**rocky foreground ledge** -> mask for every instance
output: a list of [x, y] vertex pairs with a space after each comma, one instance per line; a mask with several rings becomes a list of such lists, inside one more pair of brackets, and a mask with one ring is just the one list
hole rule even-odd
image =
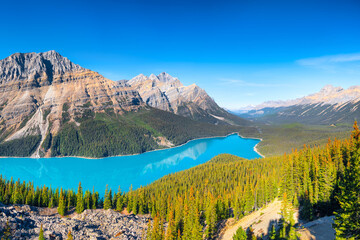
[[141, 216], [121, 214], [112, 210], [104, 210], [100, 209], [92, 210], [86, 210], [81, 214], [72, 214], [66, 217], [61, 217], [56, 213], [56, 209], [41, 208], [24, 205], [14, 205], [8, 206], [0, 204], [0, 237], [7, 227], [7, 221], [11, 234], [11, 239], [38, 239], [41, 223], [43, 226], [45, 239], [67, 239], [67, 235], [70, 229], [74, 239], [130, 239], [128, 240], [142, 239], [145, 235], [149, 218]]

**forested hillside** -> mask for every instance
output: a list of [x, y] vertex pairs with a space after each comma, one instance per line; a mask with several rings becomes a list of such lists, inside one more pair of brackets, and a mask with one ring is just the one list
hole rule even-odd
[[[239, 132], [242, 134], [254, 133], [256, 129], [248, 126], [218, 125], [196, 121], [168, 112], [153, 108], [148, 107], [138, 111], [116, 114], [113, 110], [109, 109], [101, 113], [96, 113], [89, 110], [72, 122], [65, 108], [61, 125], [59, 132], [53, 136], [49, 131], [41, 145], [40, 152], [42, 157], [47, 153], [49, 154], [45, 156], [71, 156], [102, 157], [142, 153], [151, 150], [182, 144], [190, 140], [197, 138], [217, 136], [224, 136], [234, 132]], [[41, 141], [41, 136], [30, 136], [23, 138], [0, 143], [0, 156], [30, 156], [37, 148]], [[168, 140], [169, 144], [165, 146], [160, 144], [159, 137]]]
[[[249, 161], [238, 157], [226, 154], [219, 155], [206, 163], [187, 170], [166, 176], [145, 187], [123, 193], [119, 190], [106, 189], [104, 200], [100, 199], [98, 193], [88, 191], [84, 194], [80, 184], [78, 191], [53, 189], [45, 187], [35, 189], [32, 184], [0, 178], [0, 201], [6, 204], [20, 203], [47, 207], [58, 206], [58, 210], [61, 215], [66, 215], [67, 211], [74, 207], [79, 213], [88, 208], [112, 208], [119, 211], [124, 209], [135, 214], [141, 214], [150, 213], [154, 220], [148, 226], [147, 239], [213, 239], [217, 233], [217, 224], [220, 220], [232, 217], [237, 219], [251, 212], [260, 208], [278, 197], [282, 199], [283, 205], [281, 213], [283, 217], [277, 230], [271, 230], [271, 239], [296, 239], [292, 214], [294, 207], [299, 207], [301, 219], [309, 220], [330, 214], [336, 214], [335, 225], [338, 237], [348, 238], [352, 237], [359, 238], [359, 223], [360, 161], [360, 132], [356, 124], [350, 138], [344, 141], [335, 140], [329, 141], [325, 148], [316, 147], [312, 148], [308, 147], [283, 156], [259, 159]], [[167, 222], [166, 229], [163, 222]]]

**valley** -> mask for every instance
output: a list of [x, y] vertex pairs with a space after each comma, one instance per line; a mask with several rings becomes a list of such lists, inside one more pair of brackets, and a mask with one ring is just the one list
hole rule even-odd
[[328, 1], [324, 0], [308, 1], [185, 0], [89, 1], [80, 0], [30, 1], [1, 1], [0, 76], [0, 240], [360, 240], [360, 50], [360, 4], [358, 0]]
[[[320, 219], [325, 219], [344, 207], [344, 197], [339, 189], [347, 191], [346, 176], [354, 169], [360, 134], [356, 124], [356, 107], [351, 107], [358, 99], [356, 86], [346, 90], [327, 86], [318, 93], [289, 102], [267, 103], [236, 116], [222, 108], [202, 89], [194, 84], [185, 86], [176, 78], [164, 73], [147, 76], [141, 74], [129, 80], [112, 81], [93, 71], [80, 67], [54, 51], [40, 53], [18, 53], [0, 61], [0, 156], [0, 211], [0, 236], [11, 236], [15, 239], [33, 239], [42, 234], [48, 238], [63, 239], [71, 231], [75, 239], [129, 239], [170, 240], [232, 239], [234, 235], [246, 231], [251, 238], [263, 235], [272, 239], [296, 239], [297, 234], [310, 238]], [[335, 217], [336, 228], [341, 229], [338, 220], [344, 215], [340, 212]], [[305, 223], [306, 229], [301, 229], [297, 222]]]

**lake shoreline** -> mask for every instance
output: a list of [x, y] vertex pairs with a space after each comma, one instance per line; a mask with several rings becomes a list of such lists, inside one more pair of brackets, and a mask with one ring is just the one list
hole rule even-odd
[[106, 184], [113, 189], [117, 189], [120, 184], [122, 189], [127, 191], [131, 186], [135, 189], [149, 184], [167, 175], [186, 170], [207, 162], [219, 155], [225, 153], [231, 154], [250, 161], [254, 159], [260, 159], [261, 157], [258, 153], [254, 151], [254, 146], [259, 143], [259, 139], [244, 138], [238, 132], [230, 133], [225, 136], [208, 137], [189, 140], [185, 143], [178, 146], [166, 149], [155, 150], [148, 154], [140, 154], [117, 157], [111, 157], [96, 159], [66, 157], [46, 158], [0, 158], [0, 165], [3, 166], [0, 174], [22, 180], [34, 182], [36, 186], [50, 185], [56, 187], [62, 187], [66, 189], [77, 189], [77, 183], [81, 181], [83, 189], [92, 189], [94, 186], [99, 192], [104, 193]]
[[242, 135], [238, 134], [241, 138], [246, 139], [257, 139], [261, 141], [255, 145], [253, 149], [255, 149], [253, 150], [263, 158], [265, 158], [265, 155], [261, 154], [258, 149], [257, 147], [259, 143], [260, 144], [263, 140], [262, 138], [250, 137], [243, 137]]
[[[117, 155], [105, 157], [97, 158], [93, 157], [75, 156], [61, 156], [49, 157], [51, 158], [79, 158], [91, 160], [95, 160], [109, 158], [117, 157], [134, 156], [142, 154], [149, 153], [157, 151], [161, 151], [164, 150], [177, 148], [185, 145], [192, 141], [214, 138], [225, 138], [232, 135], [236, 134], [240, 137], [244, 139], [256, 139], [261, 141], [255, 145], [253, 149], [257, 154], [264, 158], [266, 157], [258, 151], [257, 146], [264, 139], [260, 138], [250, 137], [246, 137], [242, 136], [239, 132], [233, 132], [223, 136], [216, 136], [197, 138], [189, 140], [182, 144], [175, 146], [166, 148], [156, 149], [148, 151], [141, 153], [131, 154], [121, 155]], [[47, 159], [48, 157], [39, 157], [41, 158], [33, 157], [28, 157], [8, 156], [0, 156], [0, 158], [22, 158], [43, 159]]]

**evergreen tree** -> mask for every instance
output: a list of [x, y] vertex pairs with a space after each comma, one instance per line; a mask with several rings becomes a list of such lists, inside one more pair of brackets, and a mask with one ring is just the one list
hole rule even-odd
[[111, 190], [112, 189], [108, 190], [108, 184], [106, 187], [105, 193], [104, 208], [105, 210], [113, 208], [112, 207]]
[[66, 205], [64, 192], [61, 188], [60, 194], [59, 201], [58, 209], [57, 207], [58, 212], [61, 216], [65, 216], [66, 212]]
[[79, 214], [83, 212], [84, 210], [84, 204], [83, 191], [81, 186], [81, 182], [79, 182], [78, 191], [77, 190], [76, 201], [76, 212]]
[[247, 240], [247, 235], [245, 230], [241, 227], [239, 227], [236, 232], [233, 236], [232, 240], [233, 239], [234, 240]]
[[43, 225], [41, 224], [39, 235], [39, 238], [37, 239], [41, 240], [45, 240], [44, 236]]
[[193, 217], [193, 225], [191, 229], [191, 240], [202, 240], [202, 226], [200, 222], [200, 218], [199, 213], [197, 209], [196, 208]]
[[84, 199], [84, 204], [86, 209], [91, 209], [92, 207], [92, 202], [91, 204], [92, 198], [91, 193], [88, 189], [87, 191], [86, 189]]
[[217, 229], [216, 230], [217, 217], [215, 200], [211, 194], [209, 192], [208, 197], [208, 205], [205, 212], [205, 216], [207, 228], [206, 229], [205, 236], [207, 239], [211, 239], [215, 236]]
[[48, 207], [49, 208], [53, 208], [54, 206], [54, 199], [52, 196], [49, 202]]
[[99, 195], [98, 197], [98, 192], [95, 192], [94, 188], [93, 186], [92, 197], [92, 202], [91, 200], [92, 205], [91, 207], [92, 209], [96, 209], [98, 205], [98, 201]]
[[124, 205], [123, 200], [123, 198], [120, 193], [117, 197], [116, 204], [116, 210], [118, 211], [122, 211]]
[[149, 240], [163, 240], [164, 238], [164, 234], [163, 223], [159, 216], [158, 215], [154, 217], [153, 223], [152, 226], [150, 222], [149, 221], [147, 237], [146, 239]]
[[282, 227], [280, 231], [280, 236], [287, 239], [292, 240], [297, 240], [296, 235], [294, 227], [294, 211], [291, 202], [288, 200], [286, 191], [283, 195], [281, 210], [282, 220], [281, 218]]
[[73, 240], [73, 236], [72, 235], [71, 230], [69, 230], [67, 236], [67, 240]]
[[250, 226], [247, 230], [246, 235], [247, 233], [247, 239], [250, 240], [254, 240], [255, 239], [256, 240], [256, 236], [255, 236], [253, 228]]
[[334, 225], [336, 232], [336, 236], [339, 238], [347, 238], [360, 239], [360, 138], [360, 131], [357, 125], [357, 121], [354, 124], [354, 129], [352, 133], [352, 137], [354, 153], [349, 160], [346, 167], [343, 178], [340, 183], [340, 194], [338, 198], [340, 209], [337, 213], [334, 221]]
[[269, 238], [270, 240], [274, 240], [278, 237], [276, 236], [277, 234], [276, 233], [275, 224], [272, 224], [271, 227], [271, 229], [269, 233]]
[[174, 217], [174, 212], [172, 208], [171, 208], [169, 212], [168, 223], [168, 225], [165, 236], [165, 240], [176, 240], [177, 238], [177, 232]]

